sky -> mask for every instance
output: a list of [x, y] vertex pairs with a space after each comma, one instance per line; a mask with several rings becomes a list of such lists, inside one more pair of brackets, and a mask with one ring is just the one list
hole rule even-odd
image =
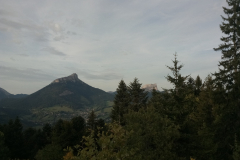
[[185, 64], [181, 71], [182, 75], [191, 75], [194, 79], [198, 74], [203, 80], [209, 74], [213, 73], [218, 70], [218, 63], [221, 59], [221, 52], [216, 52], [212, 49], [217, 47], [221, 43], [220, 39], [223, 35], [219, 27], [222, 21], [221, 16], [224, 15], [222, 7], [227, 5], [225, 0], [154, 0], [147, 1], [145, 0], [20, 0], [0, 0], [0, 87], [13, 94], [29, 94], [33, 93], [49, 84], [57, 78], [69, 76], [73, 73], [78, 74], [79, 79], [92, 86], [107, 91], [115, 91], [121, 79], [128, 85], [136, 76], [141, 84], [157, 84], [159, 91], [162, 88], [170, 88], [171, 86], [165, 77], [172, 72], [165, 66], [172, 66], [173, 53], [177, 53], [180, 64]]

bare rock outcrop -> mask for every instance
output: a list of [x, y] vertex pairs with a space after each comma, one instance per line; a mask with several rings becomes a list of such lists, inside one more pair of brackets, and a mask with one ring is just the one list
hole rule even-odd
[[142, 88], [143, 89], [145, 89], [147, 91], [152, 91], [154, 88], [157, 92], [158, 91], [157, 84], [145, 84], [147, 85], [143, 85]]
[[53, 81], [52, 83], [63, 83], [70, 82], [74, 82], [81, 81], [78, 79], [78, 75], [75, 73], [73, 73], [73, 74], [67, 77], [60, 78]]

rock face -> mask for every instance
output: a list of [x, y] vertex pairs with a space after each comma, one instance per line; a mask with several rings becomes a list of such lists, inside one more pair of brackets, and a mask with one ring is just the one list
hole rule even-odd
[[78, 75], [75, 73], [73, 73], [73, 74], [67, 77], [60, 78], [53, 81], [52, 83], [63, 83], [70, 82], [74, 82], [81, 81], [78, 79]]
[[158, 91], [157, 84], [145, 84], [147, 85], [143, 85], [142, 88], [143, 89], [145, 89], [147, 91], [152, 91], [154, 89]]

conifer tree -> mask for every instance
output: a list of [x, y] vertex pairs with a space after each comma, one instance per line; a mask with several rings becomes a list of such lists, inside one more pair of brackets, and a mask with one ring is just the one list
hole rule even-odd
[[96, 115], [93, 109], [89, 114], [87, 120], [87, 124], [90, 129], [95, 130], [96, 128]]
[[137, 78], [135, 78], [134, 81], [129, 84], [128, 89], [130, 96], [130, 106], [129, 108], [134, 111], [138, 111], [140, 108], [145, 107], [146, 107], [147, 102], [148, 98], [148, 92], [146, 92], [143, 88], [142, 90], [141, 85], [142, 85]]
[[196, 86], [195, 91], [195, 96], [199, 96], [200, 92], [201, 92], [202, 80], [199, 76], [199, 74], [196, 78], [195, 83]]
[[219, 72], [214, 74], [215, 77], [217, 82], [222, 84], [227, 91], [235, 90], [238, 89], [239, 91], [239, 81], [240, 59], [240, 51], [239, 53], [240, 45], [240, 1], [238, 0], [227, 0], [228, 5], [232, 8], [229, 8], [223, 7], [224, 12], [227, 16], [227, 18], [222, 16], [223, 21], [221, 26], [220, 24], [221, 31], [227, 36], [221, 38], [222, 44], [220, 44], [218, 48], [214, 48], [215, 51], [221, 51], [222, 53], [222, 60], [219, 64]]
[[[178, 121], [178, 123], [183, 123], [182, 121], [184, 120], [183, 116], [184, 112], [184, 100], [189, 91], [189, 87], [187, 87], [186, 81], [189, 76], [182, 76], [180, 72], [181, 68], [182, 70], [183, 64], [179, 65], [179, 61], [177, 59], [177, 54], [174, 54], [174, 60], [172, 60], [173, 64], [173, 67], [166, 66], [172, 71], [173, 76], [169, 75], [165, 78], [173, 85], [173, 88], [171, 89], [164, 89], [166, 93], [170, 93], [172, 99], [170, 100], [172, 104], [170, 106], [168, 103], [168, 109], [170, 112], [167, 114], [171, 114], [169, 116]], [[170, 113], [171, 111], [172, 113]]]
[[173, 67], [166, 66], [172, 71], [173, 76], [169, 75], [165, 78], [173, 85], [173, 89], [164, 89], [165, 93], [162, 95], [167, 98], [162, 98], [163, 102], [162, 112], [170, 118], [179, 128], [180, 137], [176, 140], [174, 144], [175, 151], [180, 159], [189, 159], [195, 156], [196, 148], [197, 144], [195, 140], [197, 134], [196, 127], [191, 119], [193, 113], [196, 107], [196, 100], [194, 94], [194, 90], [195, 84], [194, 79], [188, 76], [182, 76], [180, 72], [183, 66], [184, 65], [179, 65], [179, 61], [177, 59], [177, 54], [174, 54]]
[[187, 79], [187, 83], [186, 84], [189, 90], [190, 95], [191, 94], [194, 93], [196, 85], [195, 81], [191, 76]]
[[122, 125], [124, 124], [123, 115], [127, 113], [129, 105], [129, 95], [127, 86], [123, 80], [121, 80], [119, 84], [116, 92], [117, 92], [115, 96], [113, 108], [111, 113], [111, 117], [112, 121], [114, 121], [119, 124]]
[[[218, 121], [217, 125], [215, 141], [219, 144], [216, 153], [217, 159], [232, 159], [233, 150], [234, 142], [234, 137], [240, 137], [240, 81], [240, 18], [240, 0], [226, 0], [230, 8], [223, 7], [223, 10], [227, 17], [222, 16], [223, 21], [220, 27], [221, 31], [227, 36], [221, 38], [222, 44], [220, 44], [218, 48], [214, 48], [215, 51], [221, 51], [222, 53], [221, 61], [219, 63], [219, 71], [213, 74], [215, 77], [214, 81], [216, 85], [215, 86], [215, 101], [218, 105], [222, 105], [219, 109]], [[239, 139], [236, 141], [240, 141]]]
[[9, 158], [9, 151], [7, 147], [5, 146], [4, 141], [4, 135], [0, 130], [0, 159], [3, 160], [8, 160]]
[[173, 76], [168, 75], [166, 78], [173, 86], [173, 89], [167, 90], [169, 91], [175, 95], [175, 96], [179, 96], [183, 95], [182, 92], [186, 90], [185, 89], [186, 82], [185, 82], [189, 76], [182, 76], [180, 73], [181, 68], [182, 70], [183, 64], [179, 65], [179, 61], [177, 59], [177, 55], [175, 52], [174, 56], [174, 60], [172, 61], [174, 66], [172, 67], [167, 66], [171, 71], [173, 75]]
[[44, 145], [50, 144], [51, 140], [52, 132], [52, 126], [48, 123], [47, 123], [43, 126], [42, 131], [42, 133], [44, 137], [43, 141]]
[[10, 158], [14, 159], [15, 158], [23, 158], [23, 135], [22, 131], [23, 127], [21, 123], [19, 118], [17, 116], [16, 119], [13, 121], [14, 120], [10, 120], [7, 126], [6, 126], [4, 131], [5, 141], [6, 146], [9, 148], [10, 152]]
[[196, 125], [198, 134], [196, 138], [197, 142], [197, 150], [195, 154], [197, 158], [197, 159], [202, 160], [209, 159], [213, 159], [215, 152], [216, 148], [216, 144], [214, 141], [214, 132], [215, 128], [214, 125], [216, 114], [216, 109], [219, 107], [214, 103], [213, 98], [214, 92], [213, 87], [214, 89], [213, 81], [211, 76], [207, 76], [207, 77], [202, 85], [200, 89], [201, 91], [198, 97], [197, 98], [198, 104], [197, 102], [197, 107], [193, 114], [192, 114], [194, 125]]

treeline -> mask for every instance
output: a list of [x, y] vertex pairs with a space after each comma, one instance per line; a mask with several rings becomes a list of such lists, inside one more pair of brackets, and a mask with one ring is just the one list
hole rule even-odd
[[30, 128], [23, 130], [23, 127], [18, 117], [14, 120], [10, 120], [8, 124], [0, 125], [0, 160], [19, 159], [26, 159], [49, 160], [61, 160], [66, 153], [64, 150], [68, 147], [73, 147], [78, 144], [81, 144], [82, 137], [90, 135], [89, 129], [92, 129], [98, 131], [97, 128], [104, 128], [105, 121], [101, 119], [96, 120], [96, 116], [93, 111], [89, 115], [88, 122], [87, 124], [81, 116], [72, 118], [70, 121], [60, 119], [53, 125], [45, 124], [42, 129], [38, 129]]
[[[240, 160], [240, 0], [226, 0], [229, 8], [223, 7], [226, 17], [222, 16], [224, 22], [220, 26], [221, 30], [226, 36], [221, 38], [222, 44], [213, 50], [222, 52], [221, 60], [218, 65], [219, 70], [208, 76], [203, 80], [198, 76], [193, 79], [190, 75], [182, 76], [181, 71], [183, 65], [179, 64], [176, 54], [173, 62], [173, 66], [167, 66], [173, 74], [166, 76], [167, 81], [171, 83], [173, 87], [172, 89], [164, 89], [164, 92], [153, 91], [153, 95], [151, 99], [147, 100], [147, 94], [141, 89], [141, 85], [137, 78], [127, 86], [124, 81], [120, 81], [114, 101], [114, 105], [111, 116], [112, 122], [108, 127], [107, 132], [98, 132], [97, 137], [94, 131], [88, 136], [83, 138], [85, 146], [78, 150], [78, 155], [72, 156], [75, 159], [100, 159], [110, 159], [139, 160], [154, 159], [167, 160], [171, 159], [188, 160], [192, 159], [199, 160]], [[70, 148], [69, 155], [72, 152]]]

